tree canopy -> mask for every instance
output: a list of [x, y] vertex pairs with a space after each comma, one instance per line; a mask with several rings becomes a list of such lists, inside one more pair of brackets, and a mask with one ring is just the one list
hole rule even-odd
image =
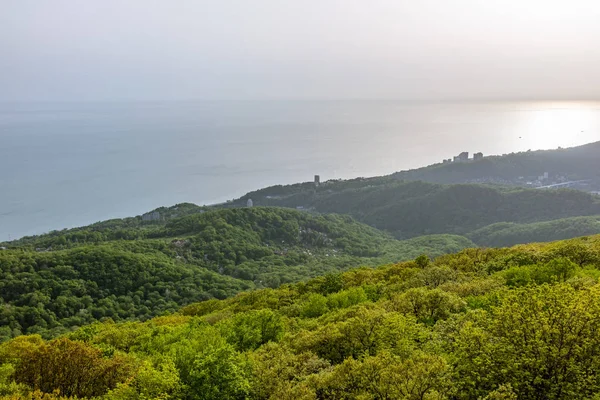
[[176, 312], [139, 322], [95, 322], [48, 341], [36, 335], [19, 336], [0, 344], [0, 398], [13, 399], [264, 399], [592, 399], [600, 395], [600, 236], [543, 244], [532, 244], [500, 249], [467, 249], [432, 259], [422, 256], [403, 262], [327, 274], [303, 282], [247, 291], [223, 300], [213, 299], [190, 304]]
[[246, 208], [200, 212], [192, 207], [177, 206], [178, 210], [195, 210], [187, 215], [147, 223], [138, 218], [108, 221], [86, 227], [27, 238], [7, 244], [8, 249], [0, 251], [0, 340], [23, 334], [37, 333], [49, 338], [97, 320], [111, 319], [115, 321], [135, 319], [145, 320], [167, 312], [174, 312], [181, 306], [202, 300], [227, 298], [247, 289], [273, 287], [363, 265], [375, 266], [382, 263], [410, 259], [424, 253], [432, 257], [474, 246], [472, 242], [461, 236], [440, 235], [401, 241], [346, 216], [313, 214], [294, 210], [270, 208]]

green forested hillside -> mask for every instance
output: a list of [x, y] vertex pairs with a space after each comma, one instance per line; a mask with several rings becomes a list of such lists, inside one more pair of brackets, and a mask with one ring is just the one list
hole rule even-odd
[[600, 236], [547, 244], [525, 245], [503, 249], [470, 249], [431, 260], [424, 255], [412, 261], [325, 275], [305, 282], [246, 292], [225, 300], [210, 300], [186, 306], [178, 313], [142, 322], [115, 323], [110, 321], [88, 325], [57, 339], [45, 341], [36, 335], [18, 337], [0, 345], [0, 396], [5, 399], [192, 399], [419, 399], [594, 399], [600, 395], [600, 288]]
[[108, 220], [77, 228], [60, 230], [37, 236], [28, 236], [0, 245], [12, 248], [16, 247], [32, 249], [45, 249], [49, 247], [62, 249], [87, 243], [96, 243], [114, 240], [135, 240], [153, 237], [152, 233], [156, 232], [171, 220], [193, 214], [205, 212], [205, 208], [189, 203], [183, 203], [170, 207], [161, 207], [149, 213], [158, 212], [160, 219], [153, 221], [144, 221], [142, 216]]
[[586, 145], [564, 149], [531, 151], [509, 154], [501, 156], [489, 156], [476, 162], [464, 163], [436, 164], [431, 166], [400, 172], [393, 174], [394, 178], [406, 180], [420, 180], [428, 182], [449, 184], [454, 183], [461, 183], [486, 178], [493, 178], [507, 180], [512, 180], [520, 176], [537, 176], [547, 172], [551, 175], [561, 175], [571, 180], [586, 179], [592, 179], [598, 183], [600, 179], [600, 157], [600, 142], [594, 142]]
[[472, 232], [468, 234], [468, 237], [480, 246], [485, 246], [498, 247], [539, 241], [546, 242], [559, 240], [582, 236], [593, 235], [600, 234], [600, 216], [592, 216], [588, 217], [581, 217], [567, 218], [528, 224], [510, 223], [501, 223], [493, 224]]
[[600, 201], [590, 194], [573, 190], [546, 190], [524, 189], [476, 185], [443, 185], [420, 182], [402, 182], [382, 178], [347, 181], [337, 181], [327, 182], [316, 188], [308, 184], [298, 186], [294, 192], [284, 188], [260, 191], [247, 194], [231, 205], [244, 204], [249, 197], [257, 204], [313, 209], [319, 212], [333, 212], [351, 215], [360, 221], [392, 233], [399, 238], [408, 238], [421, 235], [447, 233], [463, 235], [491, 224], [501, 222], [529, 223], [570, 217], [600, 214]]
[[[398, 241], [386, 234], [345, 216], [333, 215], [315, 215], [294, 210], [270, 208], [233, 209], [204, 212], [189, 205], [180, 205], [160, 212], [167, 218], [152, 222], [145, 222], [138, 218], [108, 221], [80, 228], [27, 238], [1, 245], [7, 249], [0, 251], [0, 340], [24, 333], [39, 333], [49, 337], [99, 319], [145, 319], [178, 309], [182, 305], [213, 298], [223, 299], [241, 291], [255, 288], [272, 287], [354, 267], [410, 259], [422, 254], [434, 256], [475, 246], [469, 239], [460, 236], [442, 235]], [[180, 213], [188, 209], [184, 216], [172, 216], [175, 209]]]

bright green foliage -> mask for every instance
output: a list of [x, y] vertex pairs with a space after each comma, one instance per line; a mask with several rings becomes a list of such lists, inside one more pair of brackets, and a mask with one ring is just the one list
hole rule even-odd
[[335, 293], [343, 289], [343, 280], [341, 274], [328, 274], [324, 276], [323, 281], [320, 286], [320, 290], [322, 294], [326, 295], [331, 293]]
[[432, 267], [423, 269], [416, 277], [421, 283], [428, 287], [434, 288], [439, 286], [447, 282], [454, 282], [457, 276], [457, 272], [451, 268], [447, 266], [434, 266]]
[[369, 398], [382, 399], [404, 399], [408, 400], [435, 399], [444, 399], [448, 388], [447, 384], [448, 366], [443, 358], [433, 355], [416, 352], [407, 360], [384, 351], [373, 357], [367, 357], [361, 360], [349, 358], [335, 368], [331, 373], [324, 375], [317, 391], [319, 398], [336, 399], [365, 399]]
[[482, 399], [492, 400], [591, 399], [600, 397], [600, 258], [600, 236], [562, 242], [521, 246], [508, 249], [470, 249], [424, 262], [425, 258], [373, 268], [360, 268], [281, 287], [249, 291], [224, 300], [211, 300], [186, 306], [180, 313], [151, 318], [143, 322], [95, 322], [54, 340], [46, 341], [38, 335], [20, 336], [0, 344], [0, 400], [56, 400], [60, 399], [147, 400], [244, 399], [276, 400], [375, 399], [441, 400]]
[[497, 385], [509, 383], [518, 398], [538, 398], [542, 393], [546, 399], [568, 399], [586, 398], [599, 391], [598, 374], [600, 366], [600, 338], [597, 334], [600, 328], [600, 287], [596, 285], [589, 289], [577, 290], [566, 284], [552, 286], [544, 285], [529, 289], [520, 289], [508, 294], [499, 307], [493, 308], [491, 312], [477, 315], [471, 320], [467, 319], [459, 329], [450, 345], [455, 358], [458, 389], [461, 398], [472, 398], [483, 395]]
[[321, 316], [329, 310], [327, 298], [322, 295], [314, 293], [310, 295], [304, 304], [301, 309], [301, 316], [308, 318], [313, 318]]
[[9, 363], [0, 364], [0, 396], [7, 396], [12, 394], [21, 392], [25, 387], [24, 385], [20, 385], [12, 379], [14, 375], [15, 369], [13, 365]]
[[223, 346], [207, 352], [196, 358], [192, 367], [189, 372], [188, 389], [191, 395], [190, 399], [204, 399], [208, 400], [217, 398], [226, 400], [245, 399], [250, 391], [250, 366], [242, 356], [238, 354], [229, 346]]
[[484, 396], [483, 400], [518, 400], [517, 396], [512, 389], [511, 385], [500, 385], [498, 389], [491, 392], [485, 397]]
[[108, 221], [81, 228], [27, 238], [7, 244], [9, 250], [0, 250], [0, 304], [6, 304], [0, 311], [0, 341], [22, 334], [40, 333], [46, 338], [54, 337], [98, 320], [143, 320], [177, 310], [182, 306], [209, 299], [223, 299], [253, 288], [274, 287], [328, 273], [322, 285], [323, 295], [340, 291], [344, 285], [338, 272], [361, 265], [375, 265], [409, 259], [423, 253], [433, 256], [474, 245], [468, 239], [458, 236], [439, 236], [399, 241], [387, 234], [360, 223], [347, 216], [313, 214], [294, 210], [259, 207], [208, 211], [191, 205], [180, 205], [173, 208], [159, 210], [166, 219], [147, 223], [139, 218]]
[[14, 374], [15, 381], [49, 394], [58, 389], [64, 396], [91, 397], [102, 395], [120, 383], [125, 381], [135, 368], [129, 359], [118, 356], [107, 358], [102, 356], [101, 351], [80, 342], [76, 342], [63, 338], [39, 345], [36, 349], [22, 355], [15, 367]]
[[237, 314], [232, 318], [220, 324], [220, 330], [229, 343], [233, 345], [238, 351], [253, 350], [269, 342], [277, 342], [282, 338], [284, 331], [284, 324], [280, 315], [270, 310], [255, 310]]
[[564, 282], [573, 277], [577, 271], [577, 266], [574, 262], [567, 258], [557, 258], [543, 264], [537, 264], [528, 266], [514, 267], [504, 271], [503, 275], [509, 286], [524, 286], [533, 283], [539, 284], [557, 282]]
[[392, 310], [411, 315], [423, 322], [432, 324], [441, 319], [448, 318], [452, 313], [456, 313], [463, 309], [465, 305], [463, 301], [455, 294], [444, 291], [440, 289], [414, 288], [394, 296], [390, 301], [389, 306]]
[[327, 305], [329, 309], [347, 308], [354, 305], [365, 302], [369, 299], [365, 291], [361, 286], [357, 288], [352, 288], [347, 290], [332, 294], [327, 297]]
[[349, 357], [358, 358], [367, 355], [375, 355], [379, 350], [388, 349], [400, 355], [409, 354], [415, 346], [415, 342], [423, 335], [423, 329], [412, 319], [396, 313], [390, 313], [380, 308], [361, 306], [352, 308], [344, 312], [332, 315], [333, 321], [323, 320], [315, 330], [301, 332], [293, 341], [293, 346], [299, 349], [312, 352], [333, 363], [338, 363]]
[[179, 375], [173, 361], [169, 359], [165, 359], [160, 362], [158, 366], [154, 366], [150, 361], [144, 361], [139, 368], [134, 378], [117, 385], [115, 389], [108, 392], [103, 398], [107, 400], [133, 400], [137, 399], [144, 400], [164, 400], [173, 398], [179, 395], [180, 385]]
[[216, 398], [231, 399], [237, 399], [244, 398], [250, 387], [249, 381], [251, 372], [249, 363], [244, 356], [239, 353], [220, 335], [218, 330], [206, 324], [193, 320], [189, 324], [173, 329], [157, 329], [142, 345], [140, 350], [153, 355], [161, 355], [173, 360], [178, 371], [181, 384], [179, 398], [190, 399], [212, 399]]
[[288, 348], [273, 343], [269, 343], [251, 354], [253, 369], [253, 381], [252, 398], [261, 399], [284, 399], [305, 398], [310, 399], [315, 397], [315, 391], [307, 384], [310, 377], [328, 370], [330, 363], [321, 359], [311, 352], [295, 353]]

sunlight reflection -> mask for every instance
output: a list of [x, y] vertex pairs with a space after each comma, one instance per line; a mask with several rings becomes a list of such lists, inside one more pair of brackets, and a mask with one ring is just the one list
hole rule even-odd
[[523, 117], [520, 133], [521, 148], [542, 149], [551, 149], [559, 147], [570, 147], [580, 145], [597, 140], [594, 128], [598, 126], [598, 115], [595, 103], [575, 102], [553, 103], [545, 102], [527, 104]]

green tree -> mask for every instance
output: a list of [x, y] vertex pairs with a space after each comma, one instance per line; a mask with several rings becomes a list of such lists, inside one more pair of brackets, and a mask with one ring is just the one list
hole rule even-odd
[[518, 289], [504, 297], [501, 305], [465, 324], [451, 340], [455, 343], [453, 350], [459, 397], [464, 399], [484, 396], [501, 384], [510, 384], [519, 399], [585, 399], [600, 389], [600, 337], [597, 333], [600, 328], [600, 285], [578, 291], [566, 284], [558, 284]]
[[421, 321], [433, 324], [438, 320], [447, 318], [453, 313], [461, 311], [465, 306], [465, 302], [455, 294], [446, 292], [438, 288], [434, 289], [420, 288], [414, 288], [394, 296], [389, 303], [389, 306], [392, 310], [412, 315]]
[[189, 389], [195, 399], [204, 399], [209, 400], [216, 399], [231, 400], [246, 399], [250, 390], [250, 376], [251, 370], [250, 365], [244, 357], [236, 352], [231, 346], [225, 345], [211, 350], [196, 358], [189, 372]]
[[102, 352], [83, 343], [72, 341], [66, 338], [62, 338], [43, 344], [33, 351], [24, 353], [17, 364], [14, 375], [16, 382], [25, 384], [32, 388], [40, 390], [45, 393], [52, 393], [58, 389], [64, 396], [93, 397], [103, 395], [116, 387], [118, 383], [124, 382], [134, 371], [134, 365], [129, 358], [120, 356], [106, 358], [102, 356]]
[[221, 324], [220, 328], [223, 335], [227, 340], [231, 344], [239, 351], [253, 350], [266, 343], [279, 341], [284, 333], [284, 324], [282, 318], [278, 313], [266, 309], [264, 310], [256, 310], [238, 314]]
[[322, 315], [328, 311], [327, 298], [319, 294], [311, 294], [306, 301], [302, 307], [301, 312], [301, 316], [308, 318], [313, 318], [318, 317]]

